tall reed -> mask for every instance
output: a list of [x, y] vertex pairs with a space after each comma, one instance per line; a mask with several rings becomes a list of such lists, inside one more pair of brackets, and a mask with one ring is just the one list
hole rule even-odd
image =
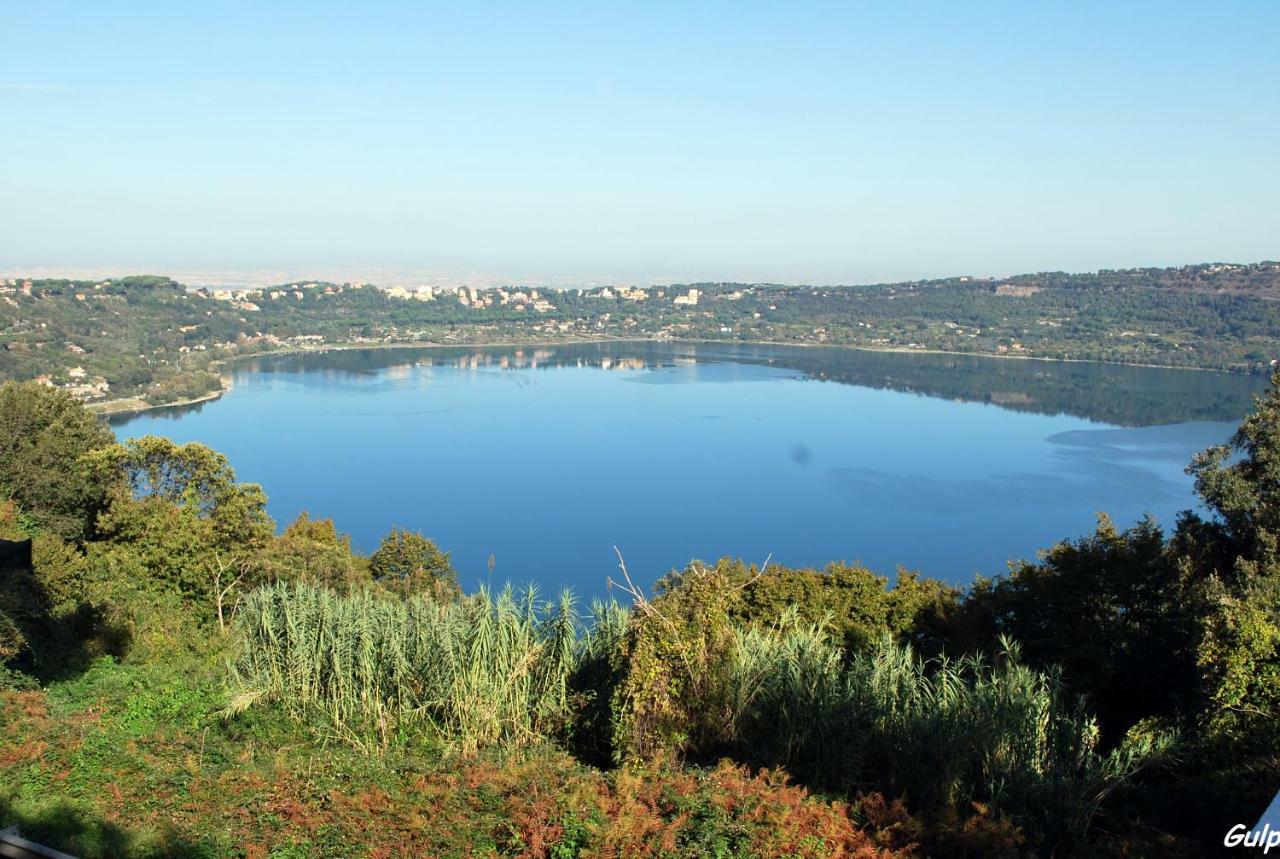
[[973, 802], [989, 803], [1011, 814], [1051, 844], [1082, 839], [1105, 796], [1132, 774], [1155, 748], [1149, 739], [1102, 754], [1096, 749], [1098, 730], [1078, 699], [1066, 693], [1056, 673], [1041, 673], [1019, 663], [1017, 647], [1007, 642], [998, 657], [926, 660], [888, 639], [847, 659], [820, 625], [799, 625], [791, 618], [773, 629], [739, 629], [731, 680], [734, 734], [741, 755], [766, 763], [783, 763], [806, 779], [836, 789], [875, 789], [906, 797], [913, 808], [925, 813], [967, 808]]
[[426, 719], [464, 753], [500, 743], [518, 745], [562, 729], [568, 718], [569, 678], [584, 655], [599, 647], [592, 635], [583, 635], [568, 592], [554, 603], [541, 603], [532, 589], [518, 593], [508, 587], [495, 596], [487, 590], [458, 601], [436, 602], [423, 596], [402, 600], [364, 591], [342, 596], [323, 587], [299, 583], [280, 583], [262, 587], [246, 597], [236, 622], [242, 645], [231, 669], [237, 691], [229, 710], [238, 711], [261, 699], [277, 702], [298, 716], [322, 715], [346, 736], [385, 739], [399, 726]]

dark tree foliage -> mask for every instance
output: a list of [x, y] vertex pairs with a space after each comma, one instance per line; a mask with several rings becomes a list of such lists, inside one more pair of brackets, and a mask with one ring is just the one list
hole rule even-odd
[[68, 540], [82, 540], [89, 534], [105, 500], [104, 484], [81, 465], [84, 454], [114, 443], [110, 430], [67, 392], [32, 383], [0, 383], [0, 501], [10, 499], [16, 502], [34, 530], [48, 531]]
[[1121, 532], [1102, 514], [1095, 535], [1063, 542], [1043, 552], [1039, 562], [1018, 562], [1007, 576], [977, 581], [954, 622], [953, 650], [989, 649], [1004, 635], [1020, 643], [1024, 658], [1039, 667], [1062, 666], [1067, 687], [1087, 697], [1109, 740], [1118, 740], [1133, 724], [1150, 717], [1171, 717], [1193, 702], [1197, 685], [1195, 600], [1183, 580], [1177, 558], [1167, 549], [1161, 528], [1148, 518]]
[[1184, 518], [1180, 528], [1188, 537], [1186, 548], [1193, 551], [1199, 544], [1212, 543], [1217, 554], [1206, 558], [1215, 574], [1227, 578], [1234, 588], [1245, 587], [1267, 573], [1280, 559], [1280, 373], [1273, 375], [1270, 390], [1256, 401], [1254, 410], [1246, 417], [1228, 443], [1206, 450], [1194, 459], [1187, 471], [1195, 478], [1196, 491], [1211, 514], [1207, 520], [1190, 511]]
[[43, 681], [66, 677], [84, 668], [93, 657], [104, 654], [121, 655], [128, 645], [128, 631], [110, 622], [103, 607], [86, 594], [86, 561], [80, 547], [49, 532], [40, 533], [33, 539], [25, 537], [18, 508], [11, 502], [0, 502], [0, 689], [8, 670], [17, 669]]
[[1210, 514], [1206, 519], [1190, 511], [1183, 516], [1176, 543], [1188, 566], [1204, 581], [1205, 615], [1199, 658], [1208, 700], [1205, 723], [1212, 734], [1273, 760], [1273, 769], [1280, 774], [1275, 748], [1280, 742], [1280, 372], [1272, 377], [1272, 385], [1229, 442], [1198, 455], [1187, 471], [1195, 477], [1196, 489]]

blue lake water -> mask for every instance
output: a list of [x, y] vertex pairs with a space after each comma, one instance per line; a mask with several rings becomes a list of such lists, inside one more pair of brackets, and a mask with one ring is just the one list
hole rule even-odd
[[259, 359], [237, 365], [232, 391], [214, 403], [116, 420], [119, 438], [156, 434], [207, 444], [227, 455], [241, 479], [263, 484], [274, 516], [283, 525], [302, 511], [332, 519], [367, 552], [393, 524], [423, 531], [451, 553], [465, 588], [489, 580], [488, 558], [496, 560], [494, 578], [601, 596], [616, 570], [615, 544], [634, 575], [646, 583], [692, 559], [731, 555], [798, 566], [857, 560], [890, 577], [899, 565], [958, 582], [1004, 571], [1006, 561], [1091, 530], [1098, 510], [1127, 525], [1149, 511], [1165, 526], [1194, 501], [1184, 467], [1194, 452], [1228, 437], [1264, 383], [1260, 378], [1130, 367], [760, 346], [623, 343], [534, 348], [338, 351]]

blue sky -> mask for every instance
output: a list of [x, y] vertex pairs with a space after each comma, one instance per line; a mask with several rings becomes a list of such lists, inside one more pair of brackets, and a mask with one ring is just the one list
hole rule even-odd
[[558, 282], [724, 279], [836, 282], [1280, 257], [1280, 3], [752, 4], [86, 3], [0, 3], [0, 269], [57, 268], [436, 272]]

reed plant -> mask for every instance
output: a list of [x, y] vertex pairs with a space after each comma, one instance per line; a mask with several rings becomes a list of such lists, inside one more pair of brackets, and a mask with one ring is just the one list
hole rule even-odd
[[278, 703], [300, 718], [323, 717], [343, 736], [362, 742], [386, 742], [399, 728], [424, 721], [464, 754], [498, 744], [518, 746], [561, 731], [569, 718], [569, 680], [582, 660], [597, 651], [606, 632], [585, 635], [568, 592], [554, 602], [541, 602], [532, 588], [518, 593], [509, 586], [496, 594], [484, 590], [467, 598], [442, 603], [423, 596], [401, 599], [369, 591], [344, 594], [306, 583], [279, 583], [261, 587], [245, 598], [235, 623], [241, 642], [230, 670], [236, 691], [228, 711], [234, 713], [262, 700]]
[[[1102, 753], [1096, 724], [1054, 672], [1039, 672], [1020, 663], [1016, 646], [1008, 641], [995, 656], [926, 659], [888, 638], [850, 655], [834, 641], [829, 622], [802, 623], [793, 612], [773, 627], [735, 627], [714, 674], [715, 694], [681, 704], [695, 725], [708, 708], [728, 716], [714, 747], [688, 754], [725, 753], [761, 766], [783, 766], [811, 786], [844, 793], [872, 790], [903, 798], [916, 813], [957, 819], [978, 805], [1009, 815], [1041, 844], [1068, 846], [1083, 839], [1104, 797], [1131, 776], [1155, 749], [1155, 740], [1136, 741]], [[612, 603], [594, 605], [586, 622], [579, 618], [570, 594], [545, 603], [532, 590], [487, 592], [443, 603], [422, 595], [405, 599], [369, 591], [342, 594], [308, 583], [279, 583], [262, 587], [245, 598], [235, 622], [241, 644], [231, 670], [237, 692], [228, 710], [239, 711], [260, 700], [275, 702], [300, 718], [322, 717], [341, 735], [361, 744], [385, 744], [402, 728], [421, 723], [464, 755], [487, 747], [516, 747], [546, 739], [564, 741], [584, 759], [605, 763], [618, 752], [618, 719], [636, 668], [626, 657], [637, 617]]]
[[903, 798], [918, 813], [945, 815], [983, 805], [1010, 814], [1042, 843], [1064, 844], [1081, 841], [1106, 795], [1128, 779], [1157, 749], [1160, 739], [1145, 737], [1104, 753], [1097, 748], [1098, 729], [1078, 698], [1066, 692], [1057, 673], [1041, 673], [1019, 663], [1017, 646], [1007, 641], [995, 658], [922, 659], [907, 646], [885, 639], [870, 649], [846, 657], [821, 624], [803, 625], [791, 618], [772, 628], [738, 629], [730, 697], [733, 704], [733, 732], [739, 755], [760, 763], [783, 764], [810, 783], [837, 790], [882, 790]]

